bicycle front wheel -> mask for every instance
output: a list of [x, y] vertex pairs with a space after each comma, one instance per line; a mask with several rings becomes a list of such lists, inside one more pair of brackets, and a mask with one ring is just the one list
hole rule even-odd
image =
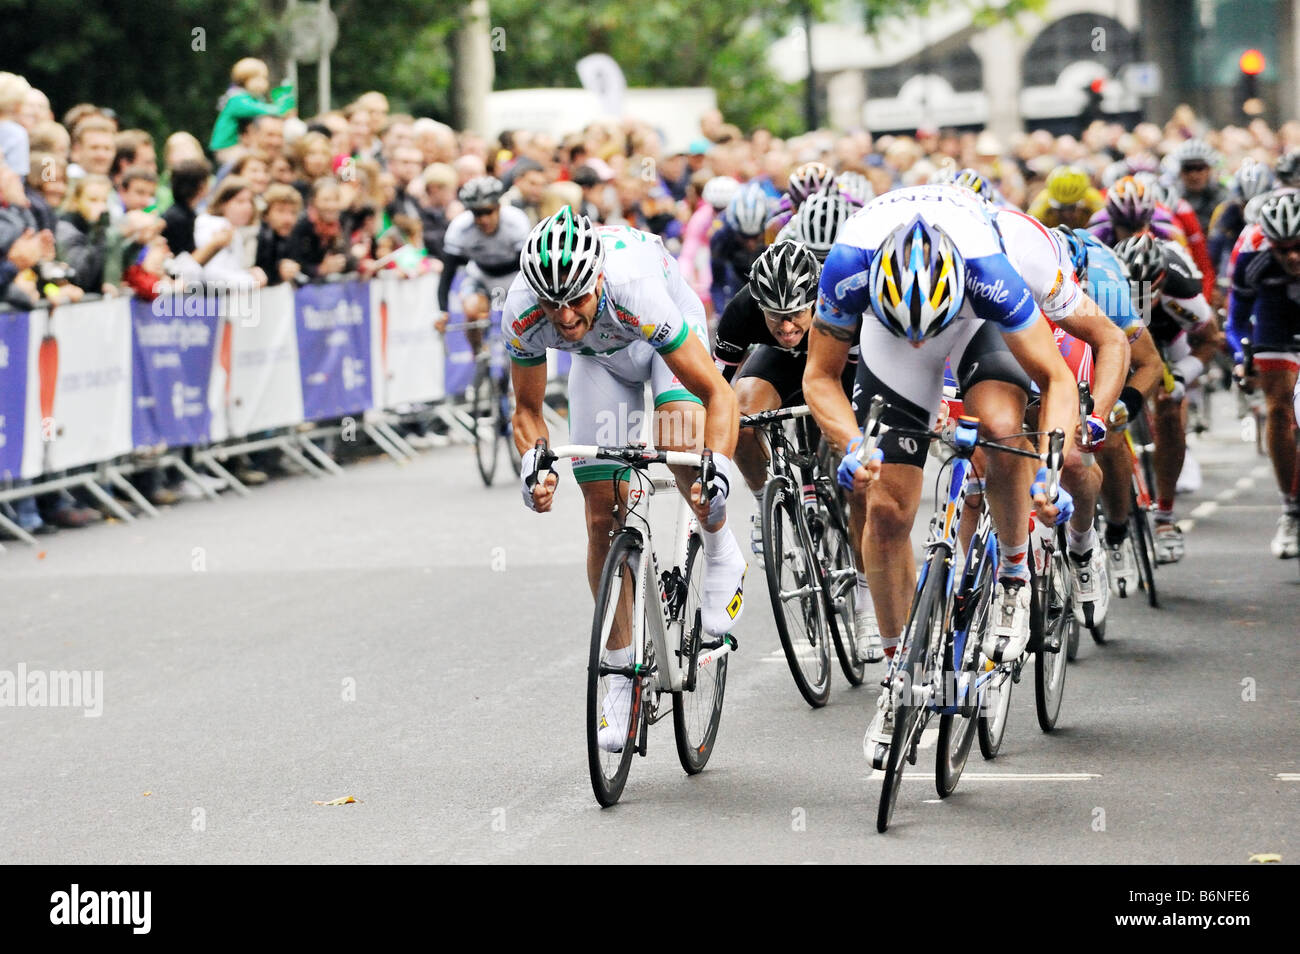
[[[1003, 670], [992, 675], [986, 682], [980, 697], [981, 713], [977, 720], [977, 735], [982, 756], [987, 760], [995, 759], [1003, 742], [1008, 721], [1013, 678], [1009, 671]], [[986, 661], [986, 667], [993, 667], [992, 661]]]
[[1159, 607], [1155, 576], [1155, 558], [1154, 539], [1149, 512], [1138, 503], [1136, 490], [1134, 490], [1130, 518], [1129, 544], [1133, 547], [1140, 576], [1140, 585], [1146, 592], [1150, 608]]
[[713, 659], [710, 651], [700, 649], [702, 634], [701, 613], [704, 561], [701, 538], [697, 532], [690, 536], [684, 577], [687, 594], [680, 610], [680, 620], [674, 627], [681, 635], [682, 654], [681, 663], [685, 671], [691, 672], [693, 655], [695, 684], [691, 691], [681, 691], [673, 694], [673, 719], [678, 756], [684, 770], [691, 775], [701, 772], [709, 759], [717, 737], [725, 689], [728, 655]]
[[633, 620], [641, 547], [637, 534], [625, 531], [614, 536], [602, 571], [593, 620], [587, 682], [587, 738], [589, 769], [595, 797], [602, 807], [611, 806], [619, 800], [627, 778], [644, 716], [643, 698], [649, 680], [652, 661], [643, 653], [645, 671], [632, 678], [613, 670], [628, 670], [635, 661], [613, 665], [610, 660], [609, 642], [619, 642], [628, 647], [637, 637], [645, 641], [644, 621]]
[[495, 477], [500, 443], [501, 409], [493, 379], [486, 369], [480, 368], [475, 378], [472, 388], [471, 414], [474, 425], [475, 453], [478, 470], [485, 486], [491, 486]]
[[809, 544], [798, 494], [792, 493], [784, 478], [774, 478], [768, 482], [763, 498], [762, 525], [765, 568], [777, 631], [797, 688], [811, 707], [818, 708], [826, 705], [830, 690], [830, 657], [828, 627], [816, 556]]
[[897, 686], [894, 726], [877, 813], [877, 829], [881, 834], [889, 828], [906, 762], [915, 763], [915, 748], [924, 725], [925, 706], [917, 702], [914, 690], [921, 687], [928, 674], [926, 662], [931, 646], [938, 646], [945, 620], [948, 552], [940, 546], [930, 556], [923, 585], [914, 604], [900, 650], [903, 660], [885, 691], [894, 695]]
[[947, 693], [951, 677], [953, 697], [943, 701], [958, 708], [956, 712], [942, 714], [936, 745], [936, 790], [941, 798], [946, 798], [956, 789], [977, 733], [976, 683], [979, 674], [980, 646], [989, 621], [994, 587], [994, 566], [985, 540], [978, 538], [972, 542], [963, 579], [966, 600], [973, 601], [973, 606], [959, 615], [966, 619], [966, 635], [959, 652], [954, 634], [944, 640], [944, 686]]

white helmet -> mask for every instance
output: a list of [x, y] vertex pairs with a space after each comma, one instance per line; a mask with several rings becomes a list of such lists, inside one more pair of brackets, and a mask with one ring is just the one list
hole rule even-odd
[[1173, 150], [1171, 154], [1177, 163], [1179, 168], [1189, 164], [1204, 164], [1212, 167], [1218, 164], [1219, 156], [1217, 152], [1203, 140], [1198, 138], [1193, 138], [1185, 141]]
[[710, 179], [705, 185], [702, 192], [702, 198], [716, 210], [720, 212], [726, 208], [742, 186], [739, 181], [729, 176], [717, 176]]
[[819, 260], [824, 260], [829, 252], [843, 223], [854, 213], [846, 197], [837, 192], [813, 194], [802, 203], [793, 218], [795, 240], [807, 245]]
[[751, 182], [741, 187], [732, 198], [726, 209], [725, 222], [734, 231], [743, 236], [756, 236], [762, 234], [769, 215], [770, 205], [767, 195], [759, 184]]
[[840, 192], [847, 196], [851, 200], [863, 205], [875, 197], [874, 189], [869, 179], [861, 173], [853, 171], [843, 171], [836, 176], [836, 184]]
[[1259, 224], [1265, 236], [1272, 242], [1289, 241], [1300, 238], [1300, 192], [1272, 194], [1261, 206], [1259, 212]]
[[567, 204], [557, 213], [540, 221], [530, 233], [520, 254], [520, 269], [529, 287], [539, 299], [564, 303], [580, 297], [593, 289], [604, 265], [604, 247], [594, 226], [588, 217], [574, 214]]

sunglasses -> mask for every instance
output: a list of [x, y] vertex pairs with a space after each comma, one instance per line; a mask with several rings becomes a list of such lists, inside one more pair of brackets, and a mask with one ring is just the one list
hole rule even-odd
[[1181, 167], [1181, 172], [1190, 172], [1194, 173], [1199, 172], [1204, 172], [1209, 170], [1209, 165], [1201, 163], [1195, 164], [1186, 164]]
[[546, 309], [558, 311], [567, 308], [576, 308], [586, 301], [594, 293], [594, 289], [590, 289], [586, 291], [565, 300], [554, 300], [542, 297], [538, 297], [538, 304]]
[[498, 211], [498, 207], [494, 206], [490, 208], [471, 209], [473, 219], [485, 218]]
[[1271, 243], [1271, 247], [1280, 255], [1287, 255], [1295, 253], [1300, 253], [1300, 240], [1294, 240], [1289, 242], [1275, 242]]

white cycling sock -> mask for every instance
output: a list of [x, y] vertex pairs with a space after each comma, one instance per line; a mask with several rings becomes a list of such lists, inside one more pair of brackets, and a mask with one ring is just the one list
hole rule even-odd
[[629, 645], [620, 649], [612, 650], [606, 649], [606, 665], [619, 668], [627, 666], [631, 664], [633, 660], [632, 646]]
[[730, 556], [733, 550], [739, 554], [739, 548], [729, 527], [725, 525], [717, 531], [709, 531], [700, 526], [704, 554], [712, 561], [717, 558]]
[[856, 572], [855, 606], [858, 613], [874, 613], [874, 605], [865, 574]]
[[1093, 550], [1097, 542], [1095, 524], [1082, 533], [1078, 533], [1071, 524], [1067, 524], [1067, 548], [1069, 553], [1074, 556], [1082, 556]]

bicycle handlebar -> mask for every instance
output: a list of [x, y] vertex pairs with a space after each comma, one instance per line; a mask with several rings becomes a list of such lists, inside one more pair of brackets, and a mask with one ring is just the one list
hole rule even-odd
[[770, 423], [805, 417], [812, 413], [807, 404], [788, 408], [781, 408], [760, 412], [750, 415], [742, 416], [740, 420], [740, 427], [757, 427], [764, 426]]
[[545, 438], [539, 438], [536, 444], [538, 465], [535, 479], [541, 483], [553, 470], [554, 463], [561, 457], [586, 457], [623, 462], [630, 467], [640, 468], [656, 463], [672, 466], [700, 468], [704, 500], [712, 499], [716, 489], [714, 485], [716, 470], [712, 451], [706, 448], [700, 453], [657, 450], [638, 445], [628, 445], [619, 447], [590, 445], [563, 445], [553, 448], [549, 448]]

